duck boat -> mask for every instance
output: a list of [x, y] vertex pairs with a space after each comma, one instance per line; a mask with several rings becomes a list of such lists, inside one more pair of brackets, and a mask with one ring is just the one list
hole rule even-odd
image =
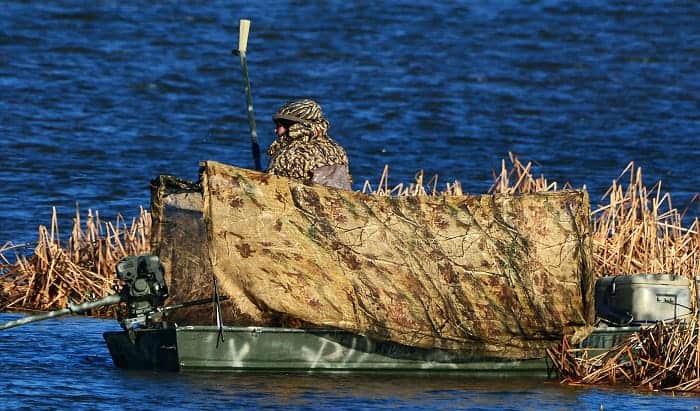
[[[477, 375], [522, 375], [550, 377], [555, 373], [545, 353], [566, 335], [583, 348], [606, 350], [648, 322], [685, 315], [690, 306], [687, 279], [677, 278], [595, 282], [591, 270], [590, 210], [587, 193], [581, 190], [515, 195], [380, 197], [301, 182], [210, 161], [200, 163], [200, 180], [195, 183], [164, 175], [152, 181], [152, 255], [129, 256], [115, 267], [122, 291], [98, 301], [8, 323], [0, 329], [111, 304], [120, 304], [120, 330], [103, 334], [115, 366], [126, 369], [297, 372], [453, 372]], [[637, 288], [645, 297], [622, 295]], [[639, 311], [657, 305], [653, 314]]]
[[[116, 366], [176, 370], [340, 372], [455, 372], [478, 375], [553, 375], [544, 350], [566, 334], [592, 325], [592, 285], [587, 268], [588, 199], [585, 192], [571, 191], [555, 195], [382, 198], [304, 183], [209, 161], [200, 164], [200, 180], [194, 183], [163, 175], [152, 183], [153, 249], [163, 266], [172, 302], [203, 300], [221, 293], [230, 299], [214, 304], [193, 306], [170, 313], [168, 326], [161, 329], [146, 328], [104, 334]], [[515, 266], [536, 266], [518, 277]], [[544, 293], [546, 287], [563, 284], [558, 293]], [[541, 237], [542, 246], [532, 248], [527, 244]], [[442, 301], [429, 307], [428, 301]]]

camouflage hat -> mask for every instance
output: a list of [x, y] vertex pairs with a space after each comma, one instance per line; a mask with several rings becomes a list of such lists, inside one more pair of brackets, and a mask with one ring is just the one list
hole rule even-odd
[[308, 99], [302, 99], [304, 100], [291, 101], [284, 104], [273, 116], [273, 121], [282, 120], [286, 120], [304, 124], [315, 123], [326, 120], [324, 116], [320, 105], [315, 101]]

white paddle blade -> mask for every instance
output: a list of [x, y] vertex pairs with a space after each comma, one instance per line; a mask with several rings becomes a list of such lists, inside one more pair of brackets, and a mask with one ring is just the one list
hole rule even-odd
[[240, 20], [239, 43], [238, 50], [241, 54], [245, 54], [247, 49], [247, 45], [249, 32], [250, 28], [250, 20], [244, 19]]

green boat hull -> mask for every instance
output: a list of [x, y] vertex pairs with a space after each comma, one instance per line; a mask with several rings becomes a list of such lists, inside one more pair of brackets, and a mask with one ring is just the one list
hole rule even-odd
[[323, 329], [298, 329], [263, 327], [232, 327], [186, 326], [173, 328], [136, 330], [130, 335], [127, 331], [105, 333], [104, 335], [115, 365], [121, 368], [178, 371], [300, 372], [390, 372], [394, 373], [413, 372], [444, 372], [466, 374], [476, 376], [534, 376], [546, 378], [555, 376], [551, 363], [547, 359], [511, 360], [477, 357], [467, 352], [457, 352], [433, 349], [421, 349], [372, 339], [343, 331]]

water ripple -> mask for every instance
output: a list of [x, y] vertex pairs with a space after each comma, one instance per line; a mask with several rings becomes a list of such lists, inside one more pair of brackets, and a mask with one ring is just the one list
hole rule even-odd
[[[162, 172], [196, 180], [198, 161], [206, 159], [253, 167], [239, 60], [230, 53], [236, 46], [238, 18], [252, 19], [248, 61], [260, 142], [266, 147], [273, 139], [271, 115], [287, 98], [310, 97], [320, 100], [331, 122], [331, 135], [347, 148], [357, 189], [366, 178], [377, 182], [384, 164], [391, 165], [391, 182], [409, 182], [420, 167], [444, 180], [461, 179], [466, 192], [483, 193], [489, 188], [492, 170], [513, 150], [524, 160], [536, 160], [535, 173], [589, 188], [594, 203], [630, 160], [643, 167], [647, 183], [662, 179], [680, 208], [699, 191], [700, 82], [700, 8], [693, 2], [513, 1], [464, 3], [412, 1], [368, 2], [271, 2], [179, 4], [97, 2], [85, 6], [63, 0], [31, 2], [5, 1], [0, 26], [0, 191], [0, 241], [34, 241], [37, 225], [50, 223], [51, 206], [57, 206], [62, 227], [68, 227], [78, 202], [82, 210], [99, 209], [104, 219], [119, 213], [133, 217], [149, 200], [149, 180]], [[58, 335], [0, 334], [0, 371], [20, 375], [20, 383], [5, 381], [1, 387], [19, 395], [11, 407], [55, 408], [52, 396], [68, 390], [58, 401], [88, 408], [83, 396], [60, 384], [73, 377], [107, 409], [129, 408], [123, 402], [125, 389], [143, 398], [143, 407], [160, 407], [164, 392], [176, 392], [180, 409], [209, 407], [206, 390], [213, 389], [218, 405], [284, 408], [320, 407], [363, 408], [394, 406], [401, 408], [509, 408], [514, 397], [525, 407], [596, 409], [600, 402], [618, 401], [618, 393], [523, 385], [503, 395], [488, 395], [494, 388], [440, 380], [442, 388], [404, 380], [389, 384], [352, 379], [255, 379], [248, 385], [228, 379], [132, 374], [112, 369], [99, 337], [100, 324], [84, 342], [82, 326]], [[686, 407], [688, 403], [622, 393], [618, 405]], [[68, 334], [73, 344], [35, 347], [23, 354], [15, 346], [39, 337], [54, 344]], [[37, 351], [55, 366], [46, 366], [36, 360]], [[62, 389], [44, 388], [35, 379]]]

